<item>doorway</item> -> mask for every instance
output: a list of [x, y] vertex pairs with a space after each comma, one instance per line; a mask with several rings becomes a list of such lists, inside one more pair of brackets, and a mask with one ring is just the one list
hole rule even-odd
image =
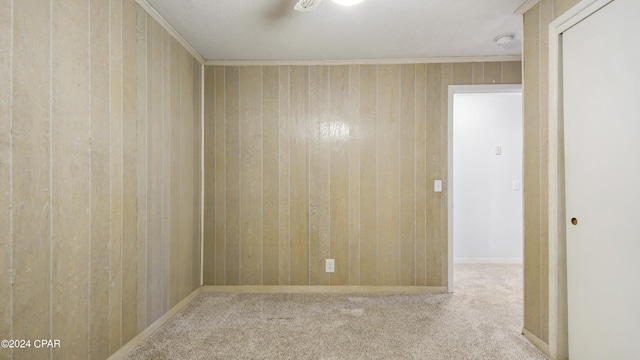
[[523, 137], [522, 106], [522, 91], [520, 85], [473, 85], [473, 86], [449, 86], [449, 184], [448, 188], [449, 228], [449, 292], [453, 290], [454, 263], [489, 263], [522, 264], [523, 247], [522, 144]]

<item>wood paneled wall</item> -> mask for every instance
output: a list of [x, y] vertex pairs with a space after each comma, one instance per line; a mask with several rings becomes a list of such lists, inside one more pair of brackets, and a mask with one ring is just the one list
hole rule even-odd
[[[432, 188], [434, 179], [447, 180], [447, 162], [448, 84], [497, 84], [521, 82], [521, 62], [491, 63], [322, 66], [205, 66], [205, 125], [204, 281], [206, 285], [378, 285], [447, 286], [447, 193], [433, 193]], [[325, 258], [336, 259], [336, 273], [324, 273]]]
[[62, 347], [55, 349], [0, 350], [0, 359], [105, 359], [200, 285], [200, 118], [201, 66], [132, 0], [0, 0], [0, 339], [59, 339]]
[[548, 171], [549, 167], [548, 148], [548, 106], [549, 64], [548, 60], [549, 48], [548, 40], [549, 36], [548, 25], [554, 20], [580, 1], [578, 0], [542, 0], [524, 15], [524, 51], [523, 55], [524, 69], [523, 80], [524, 124], [524, 180], [523, 184], [524, 198], [524, 274], [525, 278], [524, 311], [524, 328], [544, 342], [549, 343], [549, 265], [548, 218], [549, 214], [548, 191]]

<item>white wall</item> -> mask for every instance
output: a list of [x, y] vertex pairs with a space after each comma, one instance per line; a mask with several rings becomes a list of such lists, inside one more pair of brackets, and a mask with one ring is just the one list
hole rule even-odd
[[[522, 262], [523, 244], [522, 161], [522, 92], [509, 93], [464, 93], [454, 94], [453, 113], [453, 236], [455, 262]], [[496, 155], [496, 149], [499, 145], [502, 150], [502, 155]], [[519, 189], [514, 191], [513, 182], [518, 181]]]

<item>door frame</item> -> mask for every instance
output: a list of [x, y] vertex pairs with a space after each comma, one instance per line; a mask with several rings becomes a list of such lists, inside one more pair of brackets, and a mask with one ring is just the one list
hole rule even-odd
[[448, 216], [448, 244], [447, 248], [448, 258], [448, 273], [447, 292], [453, 293], [453, 261], [454, 257], [453, 250], [453, 221], [453, 180], [453, 125], [454, 113], [453, 115], [454, 104], [453, 100], [455, 94], [470, 93], [506, 93], [523, 92], [522, 84], [491, 84], [487, 85], [448, 85], [448, 123], [447, 152], [448, 156], [447, 173], [448, 184], [446, 184], [447, 206]]
[[566, 243], [566, 228], [565, 223], [566, 213], [565, 200], [564, 135], [562, 71], [562, 36], [564, 32], [610, 3], [615, 0], [583, 0], [552, 22], [549, 26], [549, 131], [548, 146], [549, 159], [548, 178], [548, 187], [549, 207], [548, 218], [549, 230], [548, 234], [549, 248], [549, 346], [550, 355], [552, 359], [568, 359], [568, 329]]

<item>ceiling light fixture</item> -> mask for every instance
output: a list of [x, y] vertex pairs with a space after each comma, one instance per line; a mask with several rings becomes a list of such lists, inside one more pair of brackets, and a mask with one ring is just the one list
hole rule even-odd
[[[310, 11], [315, 9], [322, 0], [299, 0], [297, 4], [294, 7], [295, 10], [302, 12]], [[350, 6], [355, 5], [364, 1], [365, 0], [331, 0], [335, 3], [344, 6]]]
[[512, 33], [508, 33], [497, 36], [494, 40], [495, 42], [498, 46], [504, 47], [515, 39], [515, 35]]
[[322, 0], [299, 0], [299, 1], [294, 7], [295, 10], [302, 12], [310, 11], [316, 8], [320, 2]]
[[331, 0], [335, 3], [345, 6], [350, 6], [355, 5], [364, 1], [365, 0]]

